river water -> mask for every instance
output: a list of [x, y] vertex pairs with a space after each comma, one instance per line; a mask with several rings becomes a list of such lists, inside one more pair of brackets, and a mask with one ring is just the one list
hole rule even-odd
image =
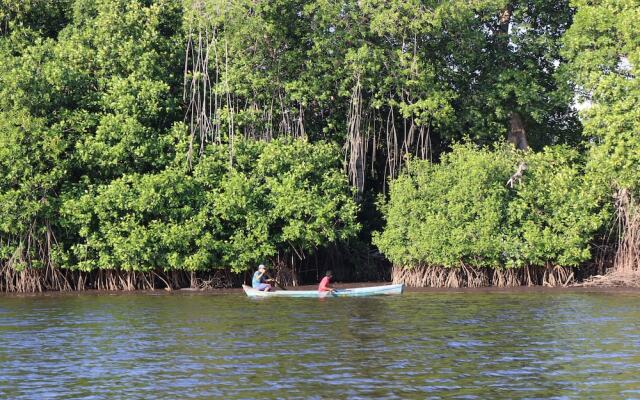
[[0, 297], [0, 398], [24, 399], [245, 398], [421, 398], [640, 398], [640, 291], [526, 291], [410, 292], [399, 296], [375, 298], [293, 299], [279, 298], [252, 300], [239, 293], [197, 293], [79, 294]]

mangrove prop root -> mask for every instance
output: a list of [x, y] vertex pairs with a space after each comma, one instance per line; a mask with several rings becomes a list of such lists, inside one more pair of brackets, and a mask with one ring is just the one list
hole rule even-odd
[[640, 203], [632, 194], [628, 189], [620, 189], [616, 194], [616, 202], [615, 204], [618, 224], [619, 240], [612, 273], [622, 276], [624, 275], [633, 276], [640, 270]]
[[122, 291], [187, 288], [191, 287], [200, 289], [219, 288], [226, 288], [238, 285], [242, 280], [240, 275], [227, 270], [200, 271], [196, 272], [184, 271], [175, 271], [167, 272], [159, 270], [142, 272], [138, 271], [102, 270], [87, 272], [62, 269], [49, 265], [41, 268], [25, 267], [18, 270], [8, 263], [0, 264], [0, 292], [31, 293], [31, 292], [89, 290]]
[[409, 268], [398, 266], [392, 266], [392, 279], [394, 283], [402, 283], [414, 287], [440, 287], [449, 288], [472, 287], [485, 287], [489, 286], [506, 287], [542, 285], [547, 286], [566, 286], [574, 282], [574, 273], [571, 267], [551, 266], [538, 267], [526, 266], [521, 268], [501, 269], [478, 268], [462, 264], [459, 268], [447, 268], [439, 266], [421, 265]]
[[628, 189], [621, 189], [617, 191], [615, 198], [615, 203], [618, 234], [618, 240], [612, 268], [607, 269], [603, 275], [597, 275], [587, 278], [579, 286], [594, 287], [600, 286], [615, 287], [623, 286], [628, 287], [640, 287], [640, 202], [632, 194]]
[[[265, 100], [252, 95], [242, 94], [235, 89], [239, 83], [232, 72], [238, 57], [228, 39], [224, 24], [220, 22], [229, 10], [225, 3], [213, 11], [204, 0], [193, 0], [189, 6], [191, 12], [186, 20], [187, 38], [184, 57], [183, 80], [183, 101], [185, 105], [185, 121], [188, 125], [190, 133], [187, 154], [190, 167], [195, 156], [203, 153], [207, 143], [228, 143], [230, 162], [233, 166], [234, 146], [237, 136], [262, 140], [270, 140], [276, 137], [306, 138], [306, 116], [322, 115], [326, 109], [307, 105], [288, 97], [284, 86], [279, 83], [271, 86]], [[360, 72], [356, 72], [350, 78], [353, 82], [350, 98], [346, 107], [347, 130], [344, 143], [345, 169], [351, 183], [357, 190], [357, 197], [364, 192], [368, 166], [373, 176], [378, 166], [382, 168], [385, 177], [394, 178], [399, 174], [409, 154], [421, 159], [432, 159], [431, 129], [432, 117], [418, 117], [421, 113], [406, 115], [397, 104], [415, 104], [421, 97], [409, 87], [396, 87], [384, 96], [386, 107], [373, 106], [380, 100], [361, 80]], [[415, 37], [412, 43], [405, 43], [415, 55], [420, 45]], [[248, 112], [257, 118], [243, 118], [243, 122], [239, 124], [238, 115]], [[255, 44], [269, 49], [273, 45], [265, 34], [265, 42]], [[411, 68], [412, 79], [421, 79], [417, 69]], [[386, 188], [386, 179], [382, 179], [384, 192]]]
[[640, 273], [636, 272], [617, 272], [612, 269], [603, 275], [596, 275], [588, 278], [575, 286], [590, 287], [635, 287], [640, 288]]

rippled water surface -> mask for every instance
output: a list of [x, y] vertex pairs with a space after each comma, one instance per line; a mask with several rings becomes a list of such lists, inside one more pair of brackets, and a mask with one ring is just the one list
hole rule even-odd
[[110, 398], [483, 398], [640, 398], [640, 292], [525, 291], [521, 292], [418, 292], [383, 298], [277, 299], [250, 300], [240, 293], [222, 294], [94, 294], [10, 297], [0, 297], [0, 398]]

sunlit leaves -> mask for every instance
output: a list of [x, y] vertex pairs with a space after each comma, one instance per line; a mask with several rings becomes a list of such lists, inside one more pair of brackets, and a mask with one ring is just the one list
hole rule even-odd
[[78, 232], [79, 241], [71, 247], [67, 258], [71, 267], [83, 269], [100, 268], [117, 268], [140, 271], [163, 269], [209, 270], [215, 268], [229, 268], [235, 271], [244, 271], [270, 258], [313, 253], [317, 249], [354, 236], [359, 228], [356, 218], [357, 208], [339, 166], [339, 157], [334, 146], [323, 143], [311, 144], [301, 141], [279, 141], [269, 142], [241, 141], [235, 149], [235, 165], [230, 165], [226, 145], [211, 145], [197, 163], [192, 173], [177, 167], [170, 167], [156, 174], [140, 174], [126, 175], [107, 184], [94, 187], [78, 198], [71, 198], [63, 204], [62, 213], [68, 229]]
[[[583, 166], [577, 152], [563, 147], [549, 147], [539, 153], [518, 153], [506, 147], [499, 147], [491, 151], [465, 145], [456, 147], [438, 164], [414, 161], [409, 164], [408, 171], [391, 183], [390, 200], [382, 205], [387, 225], [382, 233], [376, 235], [374, 242], [395, 264], [407, 266], [430, 264], [447, 267], [458, 267], [463, 264], [478, 267], [501, 268], [548, 265], [577, 266], [590, 258], [590, 244], [594, 234], [608, 217], [608, 209], [601, 208], [602, 189], [591, 187], [584, 177]], [[521, 162], [526, 163], [527, 169], [512, 189], [506, 183]]]
[[640, 38], [637, 21], [640, 16], [640, 5], [637, 0], [607, 1], [598, 2], [574, 1], [578, 9], [574, 23], [564, 38], [566, 56], [571, 61], [565, 74], [581, 95], [580, 101], [588, 100], [587, 106], [582, 112], [585, 128], [585, 134], [595, 145], [591, 154], [590, 171], [599, 184], [638, 191], [640, 187], [640, 82], [638, 78], [640, 59]]

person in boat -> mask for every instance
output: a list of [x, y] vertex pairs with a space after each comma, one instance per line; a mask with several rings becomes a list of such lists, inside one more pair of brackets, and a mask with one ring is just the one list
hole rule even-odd
[[254, 273], [252, 281], [252, 288], [262, 291], [272, 291], [273, 289], [272, 285], [266, 282], [272, 281], [272, 279], [267, 279], [266, 268], [264, 264], [260, 264], [257, 271]]
[[318, 290], [320, 292], [333, 292], [336, 290], [335, 289], [329, 286], [330, 282], [333, 277], [332, 270], [327, 270], [325, 276], [321, 281], [319, 285]]

